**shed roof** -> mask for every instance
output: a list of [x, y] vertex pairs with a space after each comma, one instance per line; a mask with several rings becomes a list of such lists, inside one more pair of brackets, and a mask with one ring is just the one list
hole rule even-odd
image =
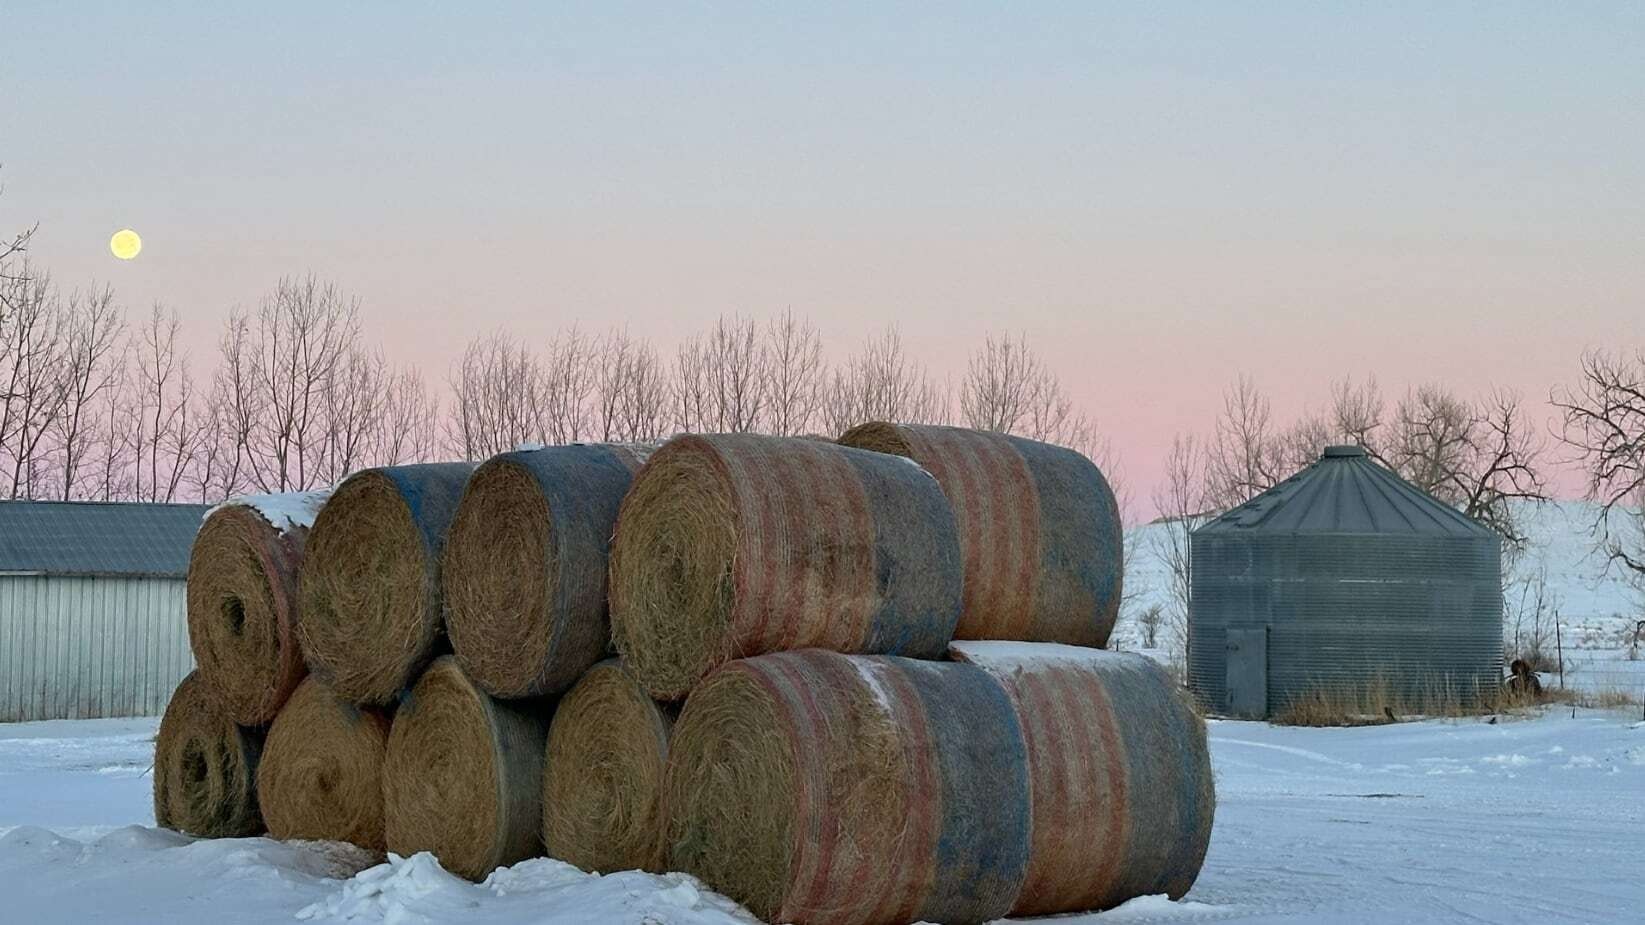
[[1360, 446], [1332, 446], [1326, 447], [1319, 460], [1284, 481], [1200, 527], [1197, 533], [1250, 535], [1255, 533], [1386, 534], [1468, 537], [1496, 536], [1489, 528], [1441, 502], [1371, 459]]
[[92, 502], [0, 501], [0, 573], [20, 573], [88, 576], [185, 577], [192, 543], [208, 508], [204, 505]]

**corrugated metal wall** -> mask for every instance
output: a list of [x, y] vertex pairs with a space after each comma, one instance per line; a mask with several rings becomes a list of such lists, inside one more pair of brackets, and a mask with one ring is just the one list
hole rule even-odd
[[156, 715], [162, 713], [173, 689], [194, 665], [187, 637], [185, 582], [179, 579], [36, 576], [0, 576], [0, 721]]
[[1494, 536], [1474, 537], [1196, 534], [1191, 541], [1190, 684], [1210, 708], [1221, 711], [1227, 705], [1225, 631], [1231, 627], [1268, 627], [1267, 682], [1269, 708], [1279, 710], [1295, 696], [1322, 687], [1357, 687], [1378, 679], [1411, 696], [1446, 685], [1463, 695], [1496, 688], [1502, 672], [1502, 603], [1499, 542]]

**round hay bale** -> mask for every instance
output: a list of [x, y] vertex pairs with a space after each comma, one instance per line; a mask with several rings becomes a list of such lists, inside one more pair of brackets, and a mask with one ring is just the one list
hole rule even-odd
[[1161, 666], [1147, 657], [1058, 645], [967, 642], [953, 645], [953, 656], [983, 668], [1002, 685], [1016, 710], [1025, 737], [1032, 796], [1032, 839], [1027, 878], [1012, 915], [1024, 916], [1112, 907], [1134, 897], [1164, 893], [1176, 900], [1189, 890], [1201, 869], [1210, 838], [1215, 806], [1215, 793], [1204, 722]]
[[268, 734], [258, 774], [258, 801], [270, 834], [276, 838], [351, 842], [367, 850], [385, 850], [382, 784], [382, 763], [390, 728], [389, 716], [379, 710], [358, 707], [338, 697], [317, 679], [308, 678], [297, 688], [274, 722]]
[[559, 701], [549, 730], [543, 784], [543, 838], [547, 854], [593, 873], [636, 869], [663, 872], [663, 840], [660, 797], [674, 710], [655, 702], [617, 660], [609, 660], [595, 666]]
[[453, 656], [441, 656], [432, 663], [400, 704], [390, 733], [382, 771], [387, 850], [405, 856], [428, 850], [451, 872], [478, 882], [495, 869], [541, 854], [542, 776], [547, 720], [532, 702], [508, 703], [495, 700], [467, 679]]
[[768, 921], [834, 923], [933, 921], [980, 922], [1004, 916], [1018, 897], [1028, 861], [1029, 789], [1022, 734], [1010, 703], [999, 686], [974, 666], [807, 650], [766, 655], [727, 664], [704, 681], [685, 703], [672, 743], [664, 795], [670, 868], [694, 874]]
[[469, 463], [438, 463], [362, 470], [340, 484], [321, 510], [310, 533], [301, 572], [298, 636], [310, 670], [342, 697], [356, 704], [388, 705], [444, 647], [439, 565], [444, 539], [464, 485], [474, 466]]
[[256, 796], [256, 776], [263, 738], [262, 731], [237, 725], [215, 701], [210, 690], [196, 670], [183, 679], [169, 701], [156, 738], [154, 766], [154, 811], [157, 825], [200, 837], [239, 837], [257, 835], [264, 831]]
[[873, 422], [854, 427], [840, 438], [841, 444], [908, 457], [932, 472], [954, 508], [965, 568], [964, 605], [955, 638], [1045, 641], [1100, 648], [1106, 644], [1118, 614], [1123, 578], [1122, 527], [1115, 497], [1103, 474], [1090, 460], [1075, 451], [1006, 434], [951, 427]]
[[500, 454], [480, 466], [469, 479], [447, 538], [443, 571], [446, 628], [454, 653], [470, 677], [490, 694], [507, 699], [560, 694], [607, 652], [610, 637], [606, 585], [609, 547], [619, 505], [646, 453], [644, 447], [578, 445]]
[[[210, 511], [192, 545], [186, 585], [187, 615], [190, 643], [199, 671], [229, 715], [241, 725], [269, 724], [307, 672], [295, 634], [298, 574], [310, 521], [301, 515], [322, 503], [326, 492], [241, 498]], [[296, 521], [278, 512], [283, 509], [299, 514]]]
[[814, 646], [841, 652], [940, 657], [958, 617], [962, 583], [960, 553], [951, 510], [934, 478], [917, 466], [889, 456], [811, 440], [743, 435], [684, 436], [668, 441], [642, 468], [620, 510], [611, 553], [610, 607], [614, 641], [626, 664], [655, 699], [679, 699], [713, 668], [735, 657]]

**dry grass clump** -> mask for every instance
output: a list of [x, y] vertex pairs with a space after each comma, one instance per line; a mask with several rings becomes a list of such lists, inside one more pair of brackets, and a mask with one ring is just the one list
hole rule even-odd
[[443, 646], [439, 560], [446, 530], [472, 466], [464, 462], [364, 470], [343, 481], [320, 511], [310, 535], [300, 578], [299, 638], [310, 668], [341, 697], [358, 704], [388, 705]]
[[1100, 470], [1079, 452], [997, 432], [942, 426], [869, 422], [845, 432], [840, 444], [910, 458], [933, 473], [953, 507], [965, 566], [964, 608], [955, 634], [958, 639], [1001, 639], [1055, 642], [1100, 648], [1105, 645], [1117, 618], [1123, 582], [1123, 535], [1116, 498]]
[[264, 725], [271, 721], [307, 671], [295, 634], [298, 572], [307, 531], [303, 526], [279, 531], [252, 507], [231, 504], [213, 511], [203, 524], [192, 546], [186, 586], [189, 638], [200, 673], [234, 721], [246, 725]]
[[1460, 718], [1519, 710], [1542, 702], [1535, 694], [1510, 691], [1498, 685], [1482, 685], [1459, 681], [1447, 675], [1429, 677], [1414, 685], [1395, 681], [1380, 672], [1359, 683], [1316, 684], [1289, 698], [1272, 711], [1268, 721], [1278, 725], [1317, 726], [1350, 726], [1379, 725], [1420, 718]]
[[936, 658], [951, 635], [959, 607], [961, 564], [950, 508], [930, 475], [902, 460], [810, 440], [739, 435], [690, 436], [671, 439], [642, 469], [622, 505], [611, 550], [610, 597], [613, 638], [626, 663], [654, 698], [677, 700], [712, 668], [736, 657], [812, 646], [843, 652], [888, 652]]
[[262, 746], [262, 731], [239, 726], [220, 708], [198, 672], [191, 672], [180, 684], [168, 704], [156, 738], [154, 777], [154, 811], [157, 825], [202, 837], [241, 837], [264, 832], [256, 795], [256, 773]]
[[477, 882], [495, 869], [540, 854], [542, 771], [547, 722], [532, 703], [506, 703], [492, 699], [467, 678], [453, 657], [443, 656], [432, 662], [400, 706], [392, 726], [382, 769], [387, 849], [403, 856], [426, 850], [434, 854], [447, 870]]
[[470, 676], [491, 694], [508, 699], [561, 693], [608, 650], [610, 636], [606, 602], [608, 550], [619, 506], [645, 450], [626, 446], [585, 445], [502, 454], [482, 464], [468, 481], [446, 544], [443, 576], [446, 626], [456, 655]]
[[675, 710], [655, 703], [615, 659], [596, 665], [559, 701], [549, 730], [543, 782], [543, 839], [548, 855], [597, 873], [640, 868], [660, 873], [664, 867], [661, 804], [662, 783]]
[[258, 799], [270, 834], [277, 838], [350, 842], [368, 850], [385, 850], [382, 781], [382, 764], [390, 729], [390, 718], [381, 711], [355, 706], [341, 699], [315, 678], [303, 681], [279, 714], [268, 734], [258, 774]]

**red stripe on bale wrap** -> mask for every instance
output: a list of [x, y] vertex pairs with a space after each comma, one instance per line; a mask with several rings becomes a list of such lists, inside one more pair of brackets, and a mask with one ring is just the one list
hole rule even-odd
[[851, 429], [839, 439], [842, 444], [906, 456], [934, 473], [954, 509], [966, 568], [964, 610], [955, 637], [965, 639], [1023, 639], [1099, 647], [1105, 644], [1118, 614], [1122, 576], [1122, 533], [1113, 492], [1094, 463], [1075, 451], [1006, 434], [932, 425], [907, 425], [872, 422]]
[[1032, 789], [1032, 848], [1025, 885], [1011, 914], [1032, 915], [1111, 907], [1137, 896], [1164, 893], [1179, 899], [1192, 885], [1203, 862], [1214, 814], [1215, 796], [1204, 726], [1184, 695], [1159, 665], [1142, 656], [1051, 644], [959, 641], [950, 648], [953, 657], [982, 667], [1006, 691], [1024, 728]]
[[711, 669], [735, 657], [805, 647], [940, 657], [958, 617], [963, 578], [952, 512], [931, 474], [905, 460], [812, 440], [741, 435], [686, 435], [670, 441], [652, 457], [636, 477], [619, 513], [611, 552], [610, 605], [614, 640], [628, 667], [656, 699], [677, 700]]
[[728, 664], [706, 679], [689, 697], [676, 728], [665, 784], [671, 866], [697, 875], [771, 921], [849, 925], [911, 921], [982, 922], [1004, 915], [1019, 894], [1028, 857], [1028, 766], [1015, 713], [1003, 690], [981, 670], [965, 665], [885, 657], [846, 656], [814, 649], [765, 655]]

